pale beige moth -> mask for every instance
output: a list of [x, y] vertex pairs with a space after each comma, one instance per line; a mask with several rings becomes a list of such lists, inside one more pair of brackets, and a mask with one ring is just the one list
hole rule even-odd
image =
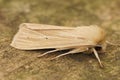
[[47, 52], [46, 52], [39, 56], [40, 57], [50, 53], [62, 50], [71, 50], [66, 53], [62, 54], [61, 54], [53, 58], [54, 59], [68, 54], [72, 54], [87, 51], [91, 53], [94, 53], [101, 67], [103, 67], [103, 66], [98, 55], [98, 52], [102, 52], [105, 51], [106, 47], [105, 38], [105, 31], [99, 27], [94, 25], [89, 26], [71, 27], [58, 26], [50, 25], [38, 24], [28, 23], [24, 23], [20, 25], [19, 30], [16, 35], [15, 35], [11, 44], [12, 47], [23, 50], [29, 50], [46, 49], [55, 49]]

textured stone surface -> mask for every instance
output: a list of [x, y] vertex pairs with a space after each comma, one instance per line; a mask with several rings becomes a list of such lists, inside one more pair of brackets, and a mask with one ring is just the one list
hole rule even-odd
[[39, 59], [35, 57], [44, 52], [46, 52], [41, 50], [37, 51], [23, 51], [15, 49], [9, 46], [13, 36], [17, 32], [19, 24], [25, 22], [37, 23], [48, 24], [57, 25], [68, 26], [72, 26], [93, 25], [97, 25], [105, 29], [107, 33], [107, 40], [113, 42], [111, 43], [120, 44], [120, 0], [58, 0], [5, 0], [0, 0], [0, 80], [120, 80], [120, 47], [108, 45], [106, 52], [106, 54], [100, 55], [101, 60], [104, 64], [105, 68], [103, 69], [100, 68], [96, 59], [93, 55], [77, 54], [65, 56], [53, 61], [49, 61], [45, 59], [47, 59], [53, 57], [59, 53], [60, 52], [51, 54]]

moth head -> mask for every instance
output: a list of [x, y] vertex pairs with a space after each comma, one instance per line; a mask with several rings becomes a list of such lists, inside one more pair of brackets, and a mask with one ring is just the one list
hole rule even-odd
[[84, 39], [85, 38], [91, 42], [92, 44], [96, 45], [95, 48], [98, 52], [104, 52], [106, 48], [106, 35], [105, 31], [101, 28], [97, 26], [93, 25], [92, 25], [88, 27], [82, 27], [85, 28], [83, 34], [81, 31], [82, 35], [83, 37], [84, 35]]
[[100, 53], [104, 53], [106, 49], [107, 44], [106, 43], [106, 35], [105, 31], [101, 28], [96, 26], [97, 27], [94, 27], [95, 32], [94, 39], [94, 43], [96, 44], [95, 49]]
[[106, 43], [106, 34], [104, 30], [98, 27], [97, 26], [98, 30], [96, 30], [97, 32], [95, 40], [94, 40], [97, 46], [94, 48], [100, 53], [101, 53], [105, 52], [107, 44]]

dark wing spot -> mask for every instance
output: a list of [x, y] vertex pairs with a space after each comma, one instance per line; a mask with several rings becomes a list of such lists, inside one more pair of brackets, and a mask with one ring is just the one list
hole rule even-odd
[[45, 39], [48, 39], [48, 37], [45, 37]]

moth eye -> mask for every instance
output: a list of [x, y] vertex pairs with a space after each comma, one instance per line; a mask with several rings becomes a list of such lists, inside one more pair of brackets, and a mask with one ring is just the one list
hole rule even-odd
[[101, 46], [97, 46], [94, 48], [98, 51], [102, 50], [102, 47]]

